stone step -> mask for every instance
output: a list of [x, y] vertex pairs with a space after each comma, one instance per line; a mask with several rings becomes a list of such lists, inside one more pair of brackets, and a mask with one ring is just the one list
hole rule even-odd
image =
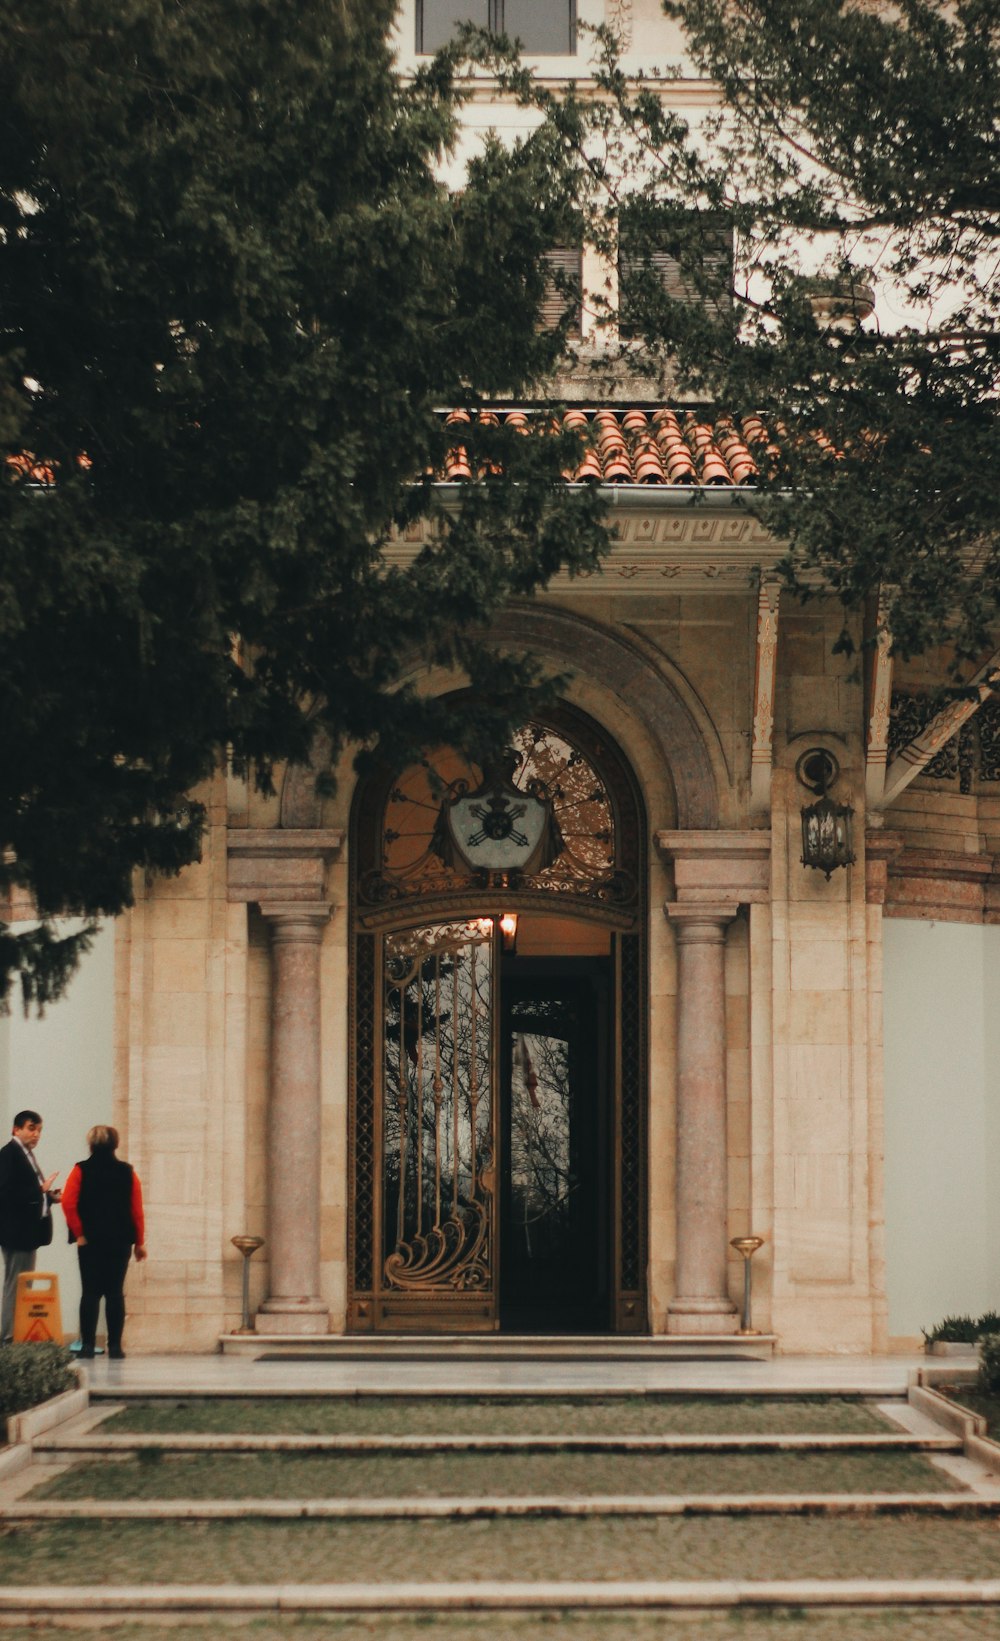
[[44, 1617], [77, 1619], [112, 1616], [234, 1613], [377, 1613], [507, 1611], [672, 1611], [789, 1608], [797, 1609], [972, 1608], [1000, 1606], [1000, 1579], [798, 1580], [654, 1581], [507, 1581], [241, 1585], [190, 1584], [112, 1585], [27, 1585], [0, 1587], [0, 1614], [36, 1623]]
[[763, 1360], [773, 1356], [777, 1336], [772, 1334], [636, 1335], [520, 1335], [496, 1333], [467, 1335], [274, 1335], [231, 1333], [218, 1336], [222, 1355], [247, 1357], [264, 1361], [295, 1358], [308, 1361], [371, 1360], [374, 1364], [389, 1361], [552, 1361], [609, 1362], [736, 1359]]
[[901, 1493], [770, 1494], [534, 1496], [470, 1497], [329, 1498], [292, 1500], [260, 1499], [21, 1501], [3, 1507], [4, 1522], [127, 1521], [335, 1520], [342, 1521], [397, 1520], [468, 1520], [531, 1517], [628, 1517], [877, 1516], [921, 1514], [942, 1517], [1000, 1517], [1000, 1497], [966, 1493]]
[[32, 1443], [35, 1453], [75, 1455], [126, 1455], [139, 1452], [244, 1454], [266, 1452], [352, 1456], [389, 1454], [537, 1452], [668, 1454], [817, 1452], [898, 1453], [961, 1453], [963, 1441], [957, 1436], [919, 1436], [903, 1434], [789, 1434], [523, 1435], [380, 1435], [158, 1434], [104, 1434], [98, 1433], [41, 1436]]

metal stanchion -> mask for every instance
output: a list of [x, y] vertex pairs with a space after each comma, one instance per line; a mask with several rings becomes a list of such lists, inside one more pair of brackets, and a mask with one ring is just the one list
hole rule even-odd
[[243, 1257], [242, 1284], [242, 1325], [236, 1332], [242, 1334], [249, 1334], [254, 1332], [250, 1317], [249, 1274], [250, 1259], [257, 1250], [264, 1245], [264, 1239], [260, 1237], [242, 1235], [232, 1237], [231, 1242], [239, 1251]]
[[730, 1244], [744, 1259], [744, 1292], [742, 1325], [739, 1331], [741, 1335], [753, 1335], [760, 1332], [751, 1325], [751, 1261], [753, 1254], [763, 1245], [764, 1237], [752, 1236], [732, 1238]]

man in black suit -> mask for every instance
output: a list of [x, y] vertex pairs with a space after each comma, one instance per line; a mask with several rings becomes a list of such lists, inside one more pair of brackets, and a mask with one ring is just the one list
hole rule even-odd
[[56, 1173], [44, 1178], [34, 1154], [42, 1129], [42, 1119], [36, 1111], [24, 1110], [14, 1116], [12, 1138], [0, 1151], [0, 1242], [4, 1263], [4, 1279], [0, 1333], [0, 1342], [9, 1343], [12, 1337], [18, 1275], [35, 1269], [36, 1250], [52, 1241], [52, 1204], [59, 1201], [60, 1193], [53, 1189]]

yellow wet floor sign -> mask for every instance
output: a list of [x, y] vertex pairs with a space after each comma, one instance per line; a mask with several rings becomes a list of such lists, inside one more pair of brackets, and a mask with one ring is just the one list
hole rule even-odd
[[13, 1342], [53, 1342], [62, 1344], [63, 1340], [59, 1291], [59, 1279], [56, 1273], [36, 1272], [23, 1272], [18, 1276], [13, 1333]]

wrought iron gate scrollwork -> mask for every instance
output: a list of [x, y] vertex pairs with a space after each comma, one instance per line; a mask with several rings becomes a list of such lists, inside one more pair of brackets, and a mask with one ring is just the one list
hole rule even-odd
[[383, 1279], [387, 1288], [410, 1293], [490, 1291], [492, 1284], [494, 1168], [493, 921], [487, 918], [429, 926], [385, 936], [383, 950], [385, 998], [383, 1114]]

